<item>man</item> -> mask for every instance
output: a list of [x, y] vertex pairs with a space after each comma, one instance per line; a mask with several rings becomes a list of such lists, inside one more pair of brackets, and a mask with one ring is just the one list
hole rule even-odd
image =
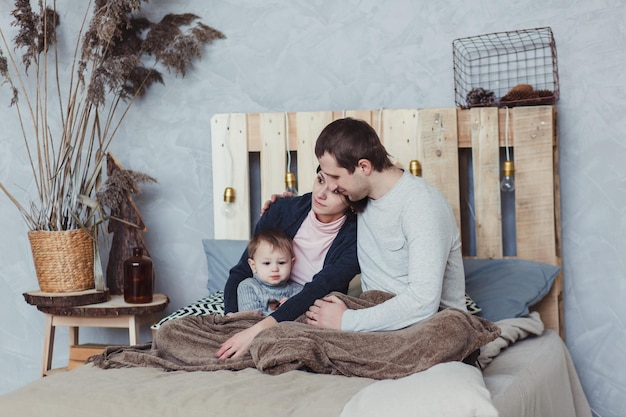
[[347, 118], [331, 122], [321, 133], [316, 142], [315, 150], [322, 172], [326, 175], [329, 189], [344, 194], [353, 202], [369, 196], [370, 200], [363, 213], [358, 214], [357, 247], [363, 290], [380, 290], [395, 294], [393, 298], [377, 306], [359, 310], [350, 310], [336, 297], [330, 296], [316, 301], [306, 314], [306, 322], [314, 326], [347, 331], [375, 331], [400, 329], [430, 317], [442, 307], [453, 307], [465, 310], [465, 285], [459, 232], [451, 208], [441, 193], [422, 179], [394, 166], [374, 129], [364, 121]]

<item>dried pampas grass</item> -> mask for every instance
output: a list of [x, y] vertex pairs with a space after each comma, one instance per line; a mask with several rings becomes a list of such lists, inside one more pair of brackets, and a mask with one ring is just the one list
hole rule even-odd
[[[36, 187], [35, 195], [26, 203], [19, 202], [1, 182], [0, 188], [17, 207], [30, 230], [67, 230], [92, 226], [100, 221], [99, 206], [95, 195], [99, 185], [108, 148], [132, 103], [156, 83], [163, 83], [162, 70], [184, 77], [195, 60], [201, 57], [204, 46], [224, 37], [222, 33], [202, 23], [196, 14], [167, 14], [158, 22], [151, 21], [141, 13], [146, 0], [104, 0], [74, 1], [40, 0], [34, 9], [29, 0], [17, 0], [12, 14], [17, 32], [12, 45], [6, 37], [6, 28], [0, 28], [0, 83], [11, 89], [11, 105], [15, 108], [22, 131], [25, 148]], [[61, 24], [56, 3], [63, 3], [69, 7], [85, 7], [83, 21], [77, 36], [70, 77], [61, 77], [58, 62], [57, 31]], [[16, 53], [21, 53], [21, 61], [15, 58]]]

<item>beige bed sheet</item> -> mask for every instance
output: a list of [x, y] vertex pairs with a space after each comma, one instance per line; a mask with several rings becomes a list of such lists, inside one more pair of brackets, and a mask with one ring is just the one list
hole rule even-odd
[[591, 411], [567, 348], [557, 333], [551, 330], [546, 330], [541, 337], [533, 337], [519, 341], [512, 346], [502, 351], [483, 371], [485, 383], [491, 394], [492, 400], [499, 412], [499, 417], [591, 417]]
[[376, 381], [365, 378], [325, 375], [294, 371], [275, 376], [266, 375], [253, 368], [240, 371], [188, 372], [181, 371], [167, 372], [151, 368], [129, 368], [103, 370], [87, 364], [68, 373], [55, 374], [33, 382], [11, 393], [0, 396], [0, 416], [33, 417], [117, 417], [126, 415], [136, 417], [206, 417], [228, 415], [233, 416], [278, 417], [285, 416], [308, 417], [325, 417], [436, 416], [473, 417], [479, 416], [522, 417], [545, 416], [590, 417], [591, 413], [565, 346], [556, 333], [548, 331], [541, 337], [530, 337], [503, 350], [484, 371], [482, 377], [478, 369], [458, 362], [438, 365], [428, 370], [397, 380]]
[[344, 404], [359, 390], [373, 382], [369, 379], [304, 373], [300, 371], [293, 371], [277, 376], [266, 375], [253, 368], [235, 371], [192, 372], [180, 371], [167, 372], [153, 368], [130, 368], [102, 370], [91, 365], [85, 365], [70, 372], [52, 375], [41, 380], [33, 382], [18, 390], [0, 397], [0, 416], [29, 417], [117, 417], [122, 416], [145, 417], [193, 417], [244, 416], [267, 417], [290, 416], [306, 417], [339, 416]]

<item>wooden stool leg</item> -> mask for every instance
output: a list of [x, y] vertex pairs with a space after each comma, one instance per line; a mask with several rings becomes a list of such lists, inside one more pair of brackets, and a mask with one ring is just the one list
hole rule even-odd
[[72, 326], [70, 327], [69, 328], [69, 343], [70, 347], [74, 345], [78, 345], [79, 343], [79, 327], [76, 327]]
[[70, 326], [68, 330], [69, 330], [69, 345], [70, 359], [69, 357], [68, 362], [67, 369], [69, 370], [71, 369], [72, 361], [71, 357], [72, 347], [75, 346], [79, 345], [79, 327], [75, 326]]
[[53, 345], [54, 345], [55, 327], [53, 321], [53, 316], [49, 314], [45, 314], [46, 320], [44, 341], [43, 352], [42, 371], [41, 376], [45, 377], [47, 373], [52, 367]]
[[140, 327], [139, 323], [134, 315], [129, 316], [129, 322], [128, 326], [129, 330], [129, 343], [130, 345], [134, 345], [138, 344], [139, 338]]

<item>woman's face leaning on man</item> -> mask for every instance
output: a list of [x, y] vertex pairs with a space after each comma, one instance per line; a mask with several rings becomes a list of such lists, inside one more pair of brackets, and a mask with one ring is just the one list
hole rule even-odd
[[362, 200], [354, 203], [348, 201], [345, 196], [338, 192], [329, 190], [325, 174], [318, 169], [317, 175], [313, 185], [312, 196], [312, 210], [318, 220], [324, 223], [329, 223], [340, 218], [350, 211], [361, 211], [366, 201]]

